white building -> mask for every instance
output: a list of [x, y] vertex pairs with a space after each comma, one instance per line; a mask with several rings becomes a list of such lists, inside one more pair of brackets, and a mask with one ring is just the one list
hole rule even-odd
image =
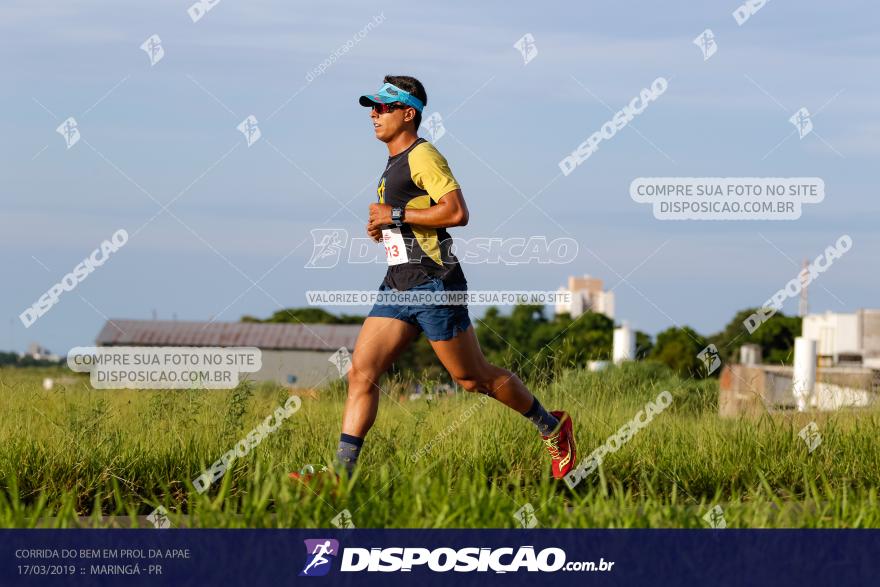
[[556, 314], [569, 313], [573, 319], [588, 311], [601, 313], [612, 319], [614, 318], [614, 292], [603, 291], [603, 280], [586, 275], [582, 277], [570, 276], [568, 280], [568, 287], [560, 287], [558, 292], [571, 292], [571, 303], [560, 302], [556, 304], [555, 310]]
[[33, 342], [29, 344], [28, 349], [24, 356], [28, 356], [36, 360], [60, 361], [60, 356], [43, 347], [39, 343]]
[[836, 365], [842, 358], [849, 361], [860, 360], [865, 367], [880, 368], [880, 309], [861, 309], [853, 313], [844, 313], [826, 312], [822, 314], [808, 314], [803, 318], [802, 329], [802, 337], [815, 340], [817, 344], [817, 356]]

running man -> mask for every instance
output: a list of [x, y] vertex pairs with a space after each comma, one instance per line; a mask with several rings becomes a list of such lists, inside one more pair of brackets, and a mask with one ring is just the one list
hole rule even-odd
[[328, 540], [323, 543], [317, 544], [311, 554], [315, 556], [309, 564], [303, 569], [302, 574], [307, 575], [310, 569], [329, 562], [325, 555], [334, 553], [331, 547], [331, 542]]
[[[376, 138], [386, 144], [390, 156], [378, 184], [378, 203], [370, 204], [367, 232], [372, 239], [385, 245], [388, 268], [379, 292], [463, 292], [468, 288], [461, 266], [452, 252], [447, 228], [467, 225], [469, 218], [467, 204], [446, 160], [431, 143], [416, 135], [427, 99], [424, 87], [417, 79], [407, 76], [386, 76], [378, 93], [361, 96], [358, 103], [369, 108]], [[552, 459], [552, 475], [559, 480], [574, 467], [576, 454], [571, 418], [563, 411], [548, 412], [514, 373], [488, 363], [481, 350], [465, 305], [383, 305], [381, 298], [366, 318], [357, 340], [348, 377], [348, 393], [336, 457], [337, 469], [351, 474], [358, 460], [366, 435], [375, 422], [381, 392], [378, 382], [399, 355], [423, 331], [440, 361], [458, 384], [468, 391], [486, 394], [518, 412], [535, 425]], [[311, 476], [291, 473], [292, 478], [305, 480]]]

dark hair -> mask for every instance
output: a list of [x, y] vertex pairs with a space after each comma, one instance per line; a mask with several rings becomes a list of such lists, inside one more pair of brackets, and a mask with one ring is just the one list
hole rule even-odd
[[[416, 78], [409, 76], [398, 76], [386, 75], [382, 83], [390, 83], [411, 94], [422, 101], [423, 105], [427, 106], [427, 95], [423, 84]], [[413, 120], [414, 121], [416, 133], [421, 124], [422, 117], [421, 112], [416, 111], [416, 115]]]

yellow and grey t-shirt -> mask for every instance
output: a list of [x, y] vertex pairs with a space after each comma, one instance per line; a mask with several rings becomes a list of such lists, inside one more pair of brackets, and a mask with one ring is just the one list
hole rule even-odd
[[[420, 137], [406, 150], [394, 156], [390, 157], [378, 185], [379, 202], [406, 209], [423, 209], [435, 205], [445, 194], [460, 187], [453, 175], [446, 160], [433, 145]], [[446, 229], [413, 226], [405, 222], [400, 230], [407, 248], [407, 262], [388, 267], [384, 282], [387, 286], [403, 291], [427, 282], [432, 278], [439, 278], [448, 283], [465, 284], [465, 278], [457, 259], [450, 251], [452, 241]]]

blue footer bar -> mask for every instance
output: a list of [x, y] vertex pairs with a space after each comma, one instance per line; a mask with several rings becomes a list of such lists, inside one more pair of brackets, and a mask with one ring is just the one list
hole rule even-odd
[[474, 585], [766, 585], [849, 585], [874, 583], [880, 575], [880, 531], [866, 530], [446, 530], [173, 530], [0, 530], [0, 585], [163, 585], [202, 584], [245, 585], [413, 585], [469, 584]]

